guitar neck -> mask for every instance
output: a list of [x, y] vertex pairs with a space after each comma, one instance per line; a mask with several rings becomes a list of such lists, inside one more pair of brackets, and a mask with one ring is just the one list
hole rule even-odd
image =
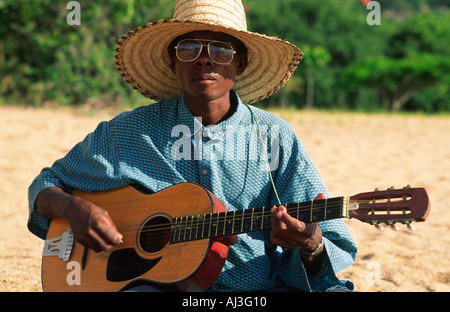
[[[170, 241], [172, 243], [224, 236], [232, 235], [270, 229], [271, 227], [271, 207], [262, 207], [260, 208], [252, 208], [239, 211], [231, 211], [216, 213], [179, 217], [175, 219], [171, 227]], [[348, 197], [335, 197], [335, 198], [316, 200], [306, 202], [289, 204], [284, 205], [287, 209], [289, 215], [301, 221], [308, 223], [340, 218], [347, 217], [348, 207], [349, 202]]]

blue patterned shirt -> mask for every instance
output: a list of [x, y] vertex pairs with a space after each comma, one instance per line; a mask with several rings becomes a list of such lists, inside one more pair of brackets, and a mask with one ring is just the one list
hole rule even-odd
[[[58, 160], [50, 167], [43, 169], [29, 188], [29, 215], [28, 226], [31, 232], [44, 239], [50, 222], [38, 214], [34, 206], [37, 195], [44, 189], [51, 186], [57, 186], [68, 192], [78, 188], [87, 191], [114, 189], [126, 185], [137, 183], [152, 191], [157, 192], [174, 184], [185, 182], [194, 182], [202, 185], [214, 193], [225, 205], [229, 211], [265, 206], [269, 207], [281, 203], [293, 203], [313, 200], [318, 193], [327, 192], [323, 182], [291, 126], [279, 117], [255, 107], [250, 108], [242, 103], [236, 94], [232, 93], [237, 103], [236, 110], [232, 116], [216, 125], [204, 127], [200, 121], [194, 117], [181, 97], [138, 108], [132, 111], [123, 113], [111, 120], [103, 122], [63, 158]], [[282, 248], [271, 243], [268, 230], [238, 235], [237, 243], [231, 246], [223, 269], [219, 277], [209, 290], [216, 291], [261, 291], [284, 285], [295, 287], [307, 291], [324, 291], [335, 286], [353, 287], [352, 282], [339, 280], [334, 274], [355, 262], [356, 246], [342, 219], [318, 222], [322, 230], [327, 257], [320, 272], [314, 277], [308, 277], [303, 266], [299, 251]], [[268, 165], [271, 171], [278, 199], [269, 176]], [[259, 133], [256, 126], [255, 118], [259, 126]]]

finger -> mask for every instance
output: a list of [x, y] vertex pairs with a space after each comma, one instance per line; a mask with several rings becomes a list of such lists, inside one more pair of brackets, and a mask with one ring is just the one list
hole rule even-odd
[[104, 244], [102, 239], [92, 230], [88, 230], [85, 234], [80, 236], [76, 236], [75, 239], [81, 244], [86, 247], [95, 251], [96, 252], [100, 252], [107, 249], [106, 244]]
[[119, 244], [123, 237], [123, 235], [119, 233], [114, 223], [110, 217], [107, 211], [103, 210], [92, 221], [90, 225], [94, 232], [99, 237], [95, 239], [105, 248], [109, 248], [118, 244]]
[[286, 229], [286, 226], [280, 220], [281, 216], [282, 218], [283, 210], [283, 206], [278, 206], [280, 207], [274, 206], [271, 209], [271, 219], [272, 231], [275, 232]]
[[324, 193], [320, 193], [313, 199], [315, 200], [322, 199], [326, 199], [327, 197], [328, 196]]
[[284, 228], [290, 230], [292, 230], [300, 232], [304, 231], [305, 227], [306, 227], [305, 223], [291, 216], [287, 213], [286, 209], [284, 209], [283, 213], [280, 215], [279, 220], [280, 224], [283, 224]]
[[275, 231], [277, 227], [277, 223], [278, 221], [276, 216], [278, 211], [278, 210], [276, 206], [273, 206], [271, 209], [271, 222], [272, 232], [274, 229]]
[[91, 232], [90, 239], [90, 245], [91, 245], [93, 250], [97, 252], [105, 251], [109, 249], [110, 248], [108, 243], [98, 234], [95, 232]]
[[108, 238], [105, 239], [102, 233], [91, 231], [90, 234], [89, 239], [90, 245], [86, 247], [92, 246], [93, 247], [89, 247], [97, 252], [104, 251], [105, 251], [109, 250], [116, 246], [120, 243], [120, 241], [116, 243], [114, 242], [109, 241]]
[[122, 240], [123, 239], [123, 235], [117, 231], [117, 230], [114, 224], [107, 222], [106, 222], [98, 228], [97, 229], [96, 233], [99, 237], [103, 244], [107, 246], [107, 248], [118, 245]]

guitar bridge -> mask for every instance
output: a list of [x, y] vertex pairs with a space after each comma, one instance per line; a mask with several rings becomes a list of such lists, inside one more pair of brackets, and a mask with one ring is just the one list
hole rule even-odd
[[53, 238], [47, 239], [45, 242], [43, 252], [43, 256], [57, 256], [67, 262], [70, 258], [74, 242], [73, 234], [71, 228], [61, 235]]

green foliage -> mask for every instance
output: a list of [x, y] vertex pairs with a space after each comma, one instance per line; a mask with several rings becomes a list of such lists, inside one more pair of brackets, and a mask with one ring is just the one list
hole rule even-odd
[[[327, 0], [243, 0], [247, 13], [249, 30], [285, 39], [299, 46], [305, 53], [304, 60], [283, 89], [261, 104], [268, 105], [365, 110], [397, 109], [433, 112], [450, 110], [450, 84], [448, 55], [450, 55], [450, 4], [448, 0], [379, 0], [381, 7], [381, 25], [368, 25], [366, 18], [369, 12], [360, 0], [345, 1]], [[68, 105], [78, 105], [91, 101], [112, 104], [123, 103], [137, 105], [149, 102], [123, 82], [115, 67], [114, 52], [117, 39], [131, 29], [162, 18], [171, 18], [175, 0], [79, 0], [81, 7], [81, 25], [68, 25], [66, 18], [70, 11], [66, 8], [70, 0], [0, 0], [0, 103], [21, 103], [37, 106], [50, 102]]]
[[383, 108], [396, 111], [400, 110], [404, 104], [410, 100], [413, 93], [421, 89], [440, 84], [447, 84], [450, 70], [450, 59], [446, 56], [440, 56], [432, 54], [414, 54], [400, 59], [394, 59], [383, 57], [371, 57], [355, 63], [346, 68], [342, 76], [342, 81], [348, 89], [355, 89], [362, 86], [370, 86], [377, 89], [381, 98], [383, 104]]
[[80, 0], [81, 12], [81, 25], [69, 25], [66, 20], [68, 14], [67, 1], [41, 0], [37, 1], [15, 0], [2, 0], [0, 4], [0, 19], [2, 23], [0, 27], [0, 100], [4, 102], [25, 103], [29, 105], [41, 105], [46, 101], [55, 101], [62, 104], [82, 104], [90, 100], [114, 103], [141, 101], [145, 100], [125, 84], [115, 68], [114, 52], [117, 39], [129, 30], [161, 17], [170, 17], [169, 12], [173, 12], [173, 1], [164, 0], [154, 1], [150, 5], [145, 1], [96, 0], [95, 3], [85, 0]]
[[[397, 111], [402, 108], [418, 110], [429, 112], [448, 108], [448, 99], [450, 95], [448, 85], [450, 78], [450, 63], [448, 42], [450, 42], [450, 13], [428, 13], [426, 14], [415, 14], [409, 17], [392, 35], [388, 41], [389, 48], [384, 55], [375, 57], [366, 57], [354, 62], [344, 69], [341, 78], [341, 85], [348, 90], [354, 91], [360, 88], [367, 87], [374, 87], [378, 92], [383, 108]], [[407, 104], [413, 97], [415, 102], [411, 105]], [[413, 96], [421, 91], [420, 95]]]
[[[385, 44], [382, 40], [388, 35], [378, 27], [371, 27], [366, 23], [367, 10], [359, 1], [309, 0], [287, 0], [269, 1], [245, 0], [248, 10], [249, 30], [260, 32], [286, 39], [301, 48], [305, 53], [303, 62], [292, 76], [302, 78], [297, 80], [304, 84], [296, 88], [303, 92], [291, 92], [290, 98], [299, 108], [313, 102], [315, 107], [324, 108], [349, 108], [347, 101], [348, 93], [343, 91], [338, 85], [340, 71], [351, 62], [367, 55], [376, 55], [382, 53]], [[311, 54], [318, 46], [328, 55], [325, 59], [327, 66], [311, 67], [310, 62], [314, 63], [315, 56]], [[314, 101], [309, 99], [307, 89], [312, 76], [314, 80]], [[282, 94], [282, 90], [280, 95], [275, 95], [264, 102], [268, 105], [274, 105]]]

